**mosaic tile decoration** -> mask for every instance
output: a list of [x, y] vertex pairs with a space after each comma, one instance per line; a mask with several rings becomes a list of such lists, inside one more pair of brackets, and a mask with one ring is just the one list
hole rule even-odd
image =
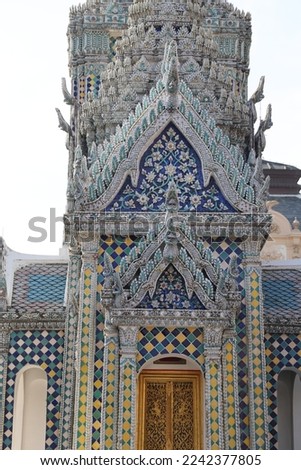
[[218, 450], [221, 448], [220, 441], [220, 431], [219, 409], [219, 402], [221, 398], [219, 388], [219, 370], [217, 362], [212, 361], [209, 365], [209, 380], [210, 412], [210, 417], [209, 421], [210, 427], [210, 450]]
[[119, 366], [118, 342], [117, 338], [111, 340], [108, 345], [107, 366], [106, 386], [105, 409], [105, 421], [106, 422], [102, 423], [104, 435], [104, 450], [114, 450], [116, 447], [115, 435], [115, 431], [116, 419], [115, 420], [116, 410], [117, 398], [116, 396], [118, 392], [118, 378], [117, 373]]
[[159, 328], [143, 328], [139, 331], [138, 338], [137, 372], [138, 372], [145, 363], [159, 355], [168, 354], [183, 354], [192, 359], [202, 366], [204, 363], [204, 354], [203, 333], [201, 329], [187, 328], [180, 328], [170, 329], [161, 327]]
[[[76, 343], [77, 327], [78, 318], [76, 313], [71, 309], [69, 310], [65, 329], [65, 350], [64, 359], [63, 382], [63, 413], [61, 422], [60, 447], [63, 450], [69, 450], [72, 446], [72, 426], [74, 406], [74, 383], [75, 379], [74, 358], [75, 358], [74, 345]], [[68, 292], [69, 300], [71, 296], [76, 294], [79, 276], [80, 276], [81, 257], [79, 254], [70, 256], [68, 276]]]
[[161, 309], [206, 309], [194, 293], [190, 300], [188, 297], [184, 279], [174, 267], [173, 265], [169, 265], [158, 280], [156, 290], [152, 299], [148, 292], [139, 305], [139, 308], [154, 309], [160, 308]]
[[277, 384], [279, 373], [285, 368], [289, 368], [291, 367], [301, 371], [301, 336], [291, 335], [265, 334], [266, 361], [268, 402], [269, 436], [269, 448], [272, 450], [278, 450], [278, 433], [277, 410]]
[[236, 405], [235, 400], [235, 393], [234, 389], [236, 380], [235, 373], [235, 360], [234, 353], [235, 355], [234, 346], [231, 341], [227, 341], [223, 348], [223, 360], [224, 372], [226, 376], [225, 382], [224, 398], [225, 396], [224, 404], [226, 408], [226, 412], [225, 425], [226, 433], [225, 437], [226, 445], [226, 449], [233, 450], [237, 450], [237, 439], [238, 437], [236, 431], [236, 413], [235, 409]]
[[253, 401], [255, 425], [254, 434], [255, 441], [254, 444], [257, 449], [265, 449], [265, 431], [264, 400], [264, 388], [265, 386], [262, 375], [262, 358], [261, 329], [261, 323], [260, 304], [261, 300], [260, 295], [260, 283], [259, 274], [255, 271], [250, 272], [250, 288], [251, 302], [250, 306], [251, 310], [250, 314], [251, 318], [251, 338], [250, 338], [252, 349], [252, 372], [253, 394]]
[[131, 450], [134, 445], [133, 441], [132, 425], [135, 425], [132, 421], [132, 401], [134, 389], [133, 388], [133, 380], [136, 380], [136, 374], [134, 373], [135, 367], [135, 361], [127, 358], [121, 368], [121, 373], [123, 376], [123, 381], [121, 376], [121, 378], [123, 385], [123, 390], [120, 390], [121, 396], [123, 397], [122, 406], [122, 450]]
[[[238, 280], [239, 289], [242, 297], [242, 301], [241, 310], [237, 320], [237, 325], [236, 329], [238, 338], [237, 341], [237, 356], [238, 378], [239, 399], [240, 413], [241, 445], [243, 450], [246, 450], [250, 448], [249, 430], [249, 408], [248, 385], [247, 351], [246, 330], [245, 320], [246, 316], [245, 296], [244, 273], [242, 268], [238, 268], [240, 269], [240, 274]], [[213, 257], [219, 258], [222, 269], [226, 269], [230, 262], [232, 256], [236, 255], [238, 259], [238, 265], [240, 267], [242, 258], [242, 251], [240, 247], [241, 240], [239, 239], [233, 241], [225, 239], [207, 239], [206, 241], [213, 252]]]
[[263, 270], [263, 282], [264, 304], [265, 314], [277, 314], [282, 316], [287, 315], [291, 318], [293, 314], [300, 315], [301, 309], [301, 271], [296, 269], [277, 269], [269, 270]]
[[91, 330], [90, 332], [91, 315], [95, 313], [91, 311], [91, 305], [93, 301], [92, 297], [93, 291], [92, 278], [93, 272], [92, 267], [86, 266], [83, 278], [83, 309], [82, 313], [81, 336], [80, 340], [81, 344], [80, 370], [79, 399], [77, 434], [77, 447], [80, 451], [85, 449], [87, 430], [87, 415], [88, 405], [87, 401], [88, 393], [89, 354], [90, 350]]
[[91, 74], [86, 78], [86, 93], [93, 93], [94, 97], [98, 98], [98, 94], [100, 89], [101, 80], [99, 75]]
[[97, 269], [98, 277], [98, 286], [97, 290], [99, 294], [102, 289], [103, 278], [102, 274], [103, 270], [103, 263], [104, 265], [103, 254], [106, 252], [110, 257], [113, 268], [117, 271], [119, 271], [119, 268], [122, 258], [127, 255], [130, 251], [138, 242], [141, 239], [135, 236], [129, 237], [113, 236], [115, 237], [102, 237], [100, 242], [99, 257]]
[[[103, 330], [104, 328], [104, 319], [101, 312], [97, 310], [96, 319], [96, 340], [95, 355], [94, 378], [93, 418], [92, 429], [92, 450], [100, 450], [101, 416], [102, 403], [103, 371], [103, 362], [104, 340]], [[100, 248], [98, 253], [99, 257], [97, 267], [97, 301], [100, 302], [103, 280], [103, 255], [105, 251], [110, 257], [114, 269], [118, 271], [122, 257], [129, 253], [129, 251], [136, 245], [136, 237], [108, 237], [102, 236], [100, 243]]]
[[14, 275], [14, 281], [12, 299], [12, 307], [18, 311], [24, 312], [31, 311], [45, 313], [45, 310], [58, 311], [62, 311], [64, 303], [68, 264], [44, 264], [33, 264], [24, 266], [17, 270]]
[[47, 421], [45, 433], [45, 450], [52, 450], [58, 449], [58, 440], [60, 413], [61, 391], [63, 359], [64, 339], [64, 332], [48, 331], [16, 331], [11, 334], [8, 358], [8, 368], [6, 398], [6, 408], [4, 428], [3, 450], [11, 449], [12, 445], [14, 394], [16, 375], [23, 367], [29, 364], [40, 366], [46, 372], [48, 381], [47, 398]]
[[212, 177], [206, 189], [204, 184], [200, 159], [185, 137], [173, 124], [169, 124], [166, 128], [147, 150], [140, 163], [140, 174], [137, 187], [133, 187], [129, 176], [114, 202], [108, 206], [108, 210], [157, 212], [158, 211], [165, 211], [165, 198], [170, 182], [173, 181], [177, 184], [179, 199], [179, 208], [183, 211], [214, 212], [236, 212], [225, 198]]
[[104, 336], [103, 332], [104, 326], [104, 318], [102, 313], [98, 311], [96, 314], [96, 332], [95, 353], [94, 376], [93, 406], [92, 417], [92, 450], [100, 450], [101, 417], [102, 405], [103, 379], [103, 366], [104, 344]]

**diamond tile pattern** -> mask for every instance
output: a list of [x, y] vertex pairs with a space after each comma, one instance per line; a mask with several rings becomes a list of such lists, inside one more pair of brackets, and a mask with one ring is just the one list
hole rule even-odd
[[[100, 450], [100, 424], [102, 403], [103, 371], [103, 355], [104, 339], [103, 335], [104, 323], [104, 319], [102, 313], [98, 311], [96, 318], [96, 343], [95, 356], [94, 379], [94, 396], [93, 413], [92, 436], [92, 450]], [[129, 253], [129, 251], [136, 245], [136, 237], [129, 238], [119, 237], [102, 237], [100, 242], [99, 257], [97, 267], [98, 278], [97, 283], [97, 292], [98, 302], [100, 301], [103, 279], [103, 256], [105, 251], [110, 256], [113, 267], [116, 271], [119, 267], [122, 257]]]
[[268, 413], [269, 425], [269, 435], [270, 449], [274, 450], [278, 449], [278, 442], [277, 401], [277, 384], [279, 373], [285, 368], [294, 368], [301, 371], [301, 335], [291, 335], [265, 334], [265, 342], [267, 366], [266, 368], [267, 372]]
[[6, 396], [6, 409], [4, 425], [4, 430], [3, 449], [11, 449], [12, 443], [13, 412], [14, 404], [14, 395], [16, 376], [21, 369], [28, 364], [40, 366], [46, 372], [48, 384], [47, 395], [47, 422], [45, 432], [45, 450], [58, 449], [58, 440], [60, 413], [61, 390], [63, 359], [64, 335], [63, 331], [16, 331], [11, 334], [8, 358], [8, 370]]
[[107, 380], [106, 399], [105, 407], [106, 413], [104, 427], [105, 425], [105, 441], [104, 448], [107, 450], [114, 450], [114, 418], [116, 399], [116, 395], [118, 392], [117, 387], [118, 383], [116, 374], [119, 366], [117, 363], [120, 355], [116, 354], [118, 346], [116, 343], [117, 340], [111, 340], [108, 346], [107, 376]]
[[133, 385], [132, 383], [133, 371], [135, 367], [134, 361], [130, 360], [127, 360], [123, 368], [124, 381], [123, 382], [124, 387], [123, 392], [123, 402], [122, 413], [123, 417], [122, 424], [122, 450], [131, 450], [132, 440], [132, 399]]
[[12, 300], [12, 307], [21, 312], [32, 311], [45, 313], [45, 310], [58, 311], [62, 310], [64, 303], [65, 292], [67, 273], [67, 264], [33, 264], [24, 266], [17, 270], [14, 275], [14, 280]]
[[210, 396], [211, 397], [210, 404], [210, 423], [211, 449], [216, 450], [220, 449], [219, 434], [220, 423], [219, 420], [219, 409], [220, 393], [218, 385], [219, 384], [218, 375], [218, 366], [216, 362], [212, 362], [209, 367], [209, 374], [210, 380], [209, 378]]
[[263, 384], [262, 369], [261, 330], [260, 307], [260, 286], [258, 273], [254, 271], [250, 275], [250, 283], [252, 326], [252, 337], [251, 339], [252, 343], [253, 390], [255, 425], [255, 439], [257, 448], [264, 449], [265, 444], [264, 427], [264, 410], [263, 406], [264, 402], [263, 392], [264, 382]]
[[227, 416], [225, 425], [227, 430], [226, 435], [226, 449], [237, 450], [236, 422], [235, 403], [234, 389], [234, 385], [236, 380], [234, 373], [234, 354], [233, 345], [231, 341], [227, 341], [224, 347], [223, 353], [224, 355], [224, 364], [226, 376], [226, 389], [225, 391], [226, 399], [225, 403], [227, 412]]
[[179, 328], [175, 329], [159, 328], [144, 328], [140, 330], [138, 337], [138, 352], [137, 365], [138, 371], [148, 360], [152, 359], [158, 355], [169, 354], [183, 354], [203, 365], [204, 361], [203, 353], [204, 353], [203, 335], [202, 330], [190, 328], [184, 329]]
[[[245, 295], [244, 273], [241, 268], [238, 283], [242, 299], [241, 310], [237, 322], [237, 333], [238, 337], [237, 346], [238, 384], [239, 394], [240, 418], [241, 440], [242, 449], [249, 449], [250, 444], [249, 439], [249, 409], [248, 386], [247, 354], [246, 333], [246, 327], [245, 320], [246, 316]], [[218, 239], [213, 241], [208, 238], [207, 243], [213, 252], [213, 256], [220, 259], [222, 269], [226, 269], [229, 265], [232, 256], [236, 255], [238, 259], [238, 264], [241, 265], [242, 251], [239, 245], [241, 242], [240, 238], [235, 241], [224, 239]]]

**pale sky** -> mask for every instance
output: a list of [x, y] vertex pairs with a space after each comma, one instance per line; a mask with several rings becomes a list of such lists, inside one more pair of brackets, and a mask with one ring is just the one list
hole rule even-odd
[[[62, 223], [58, 222], [50, 241], [50, 208], [59, 217], [65, 213], [68, 155], [65, 145], [65, 134], [59, 129], [55, 107], [60, 108], [65, 118], [69, 120], [69, 109], [63, 102], [61, 91], [61, 77], [66, 77], [69, 86], [67, 43], [66, 36], [70, 6], [79, 2], [72, 0], [15, 0], [11, 2], [7, 0], [1, 3], [2, 22], [0, 31], [2, 68], [0, 79], [2, 93], [1, 104], [1, 133], [0, 232], [9, 247], [16, 251], [27, 253], [56, 255], [62, 244]], [[300, 26], [301, 10], [301, 0], [233, 0], [233, 5], [252, 14], [253, 36], [250, 67], [249, 94], [254, 92], [262, 74], [266, 77], [265, 98], [258, 110], [264, 118], [267, 105], [272, 103], [274, 127], [267, 132], [267, 145], [264, 155], [265, 159], [289, 164], [301, 167], [300, 149], [297, 140], [300, 133], [301, 85], [301, 30]], [[30, 231], [28, 224], [33, 217], [44, 217], [47, 221], [42, 225], [48, 233], [47, 240], [39, 243], [27, 242], [29, 236], [38, 236]]]

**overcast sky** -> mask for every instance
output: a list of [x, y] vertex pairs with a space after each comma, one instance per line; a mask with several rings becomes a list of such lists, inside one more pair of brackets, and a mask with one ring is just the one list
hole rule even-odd
[[[50, 241], [50, 208], [58, 218], [65, 212], [67, 163], [68, 155], [65, 145], [65, 134], [59, 130], [55, 108], [60, 108], [65, 117], [69, 119], [69, 108], [64, 105], [60, 87], [61, 77], [67, 77], [69, 83], [66, 33], [68, 24], [70, 6], [79, 3], [73, 0], [15, 0], [11, 2], [7, 0], [1, 3], [2, 22], [0, 31], [2, 70], [0, 77], [2, 95], [1, 100], [1, 160], [0, 203], [0, 232], [10, 248], [20, 252], [39, 254], [57, 254], [62, 242], [62, 223], [58, 222]], [[264, 117], [268, 103], [272, 103], [274, 127], [267, 132], [267, 146], [264, 159], [295, 165], [301, 167], [300, 150], [297, 140], [300, 133], [301, 85], [301, 30], [300, 26], [301, 0], [233, 0], [233, 4], [239, 8], [251, 12], [253, 20], [253, 42], [251, 56], [251, 72], [249, 84], [249, 95], [254, 92], [262, 75], [266, 76], [265, 99], [261, 104], [259, 111]], [[27, 242], [29, 236], [38, 236], [30, 231], [28, 224], [33, 217], [45, 217], [44, 227], [48, 234], [47, 239], [42, 243]]]

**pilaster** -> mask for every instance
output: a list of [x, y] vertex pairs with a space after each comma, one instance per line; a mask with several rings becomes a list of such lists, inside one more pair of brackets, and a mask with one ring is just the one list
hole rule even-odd
[[245, 244], [244, 270], [245, 274], [246, 304], [246, 324], [248, 355], [248, 378], [249, 400], [250, 432], [250, 445], [251, 449], [268, 449], [267, 432], [267, 403], [266, 380], [266, 363], [264, 341], [263, 299], [262, 288], [262, 272], [260, 258], [260, 248], [257, 241], [253, 243], [249, 242]]
[[205, 361], [205, 396], [206, 418], [206, 442], [205, 444], [207, 449], [215, 450], [224, 449], [223, 421], [223, 396], [221, 392], [222, 390], [222, 335], [223, 331], [222, 326], [218, 323], [212, 322], [208, 322], [204, 329], [204, 335], [205, 347], [204, 351]]
[[223, 369], [223, 391], [224, 413], [224, 425], [225, 445], [225, 449], [230, 450], [235, 450], [240, 449], [241, 445], [240, 440], [239, 413], [238, 377], [237, 372], [237, 362], [236, 335], [234, 330], [225, 330], [223, 337], [222, 355], [223, 359], [222, 361]]
[[118, 329], [111, 325], [106, 325], [104, 333], [104, 364], [103, 387], [103, 404], [102, 409], [100, 445], [103, 450], [116, 450], [117, 446], [117, 431], [118, 409], [118, 396], [119, 374], [119, 342]]
[[137, 343], [138, 327], [122, 327], [119, 327], [120, 353], [120, 364], [119, 405], [118, 434], [118, 449], [127, 450], [134, 450], [136, 445], [135, 439], [136, 423], [136, 380], [137, 376], [136, 367]]
[[1, 329], [0, 334], [0, 449], [4, 448], [3, 447], [3, 432], [5, 409], [5, 396], [7, 376], [7, 363], [8, 359], [9, 339], [9, 332]]
[[91, 449], [92, 433], [93, 397], [94, 375], [95, 340], [96, 291], [97, 275], [96, 267], [98, 246], [97, 243], [83, 243], [82, 250], [82, 261], [80, 285], [79, 296], [79, 310], [77, 340], [76, 351], [76, 388], [75, 399], [76, 407], [74, 411], [75, 420], [74, 433], [74, 449], [85, 450]]
[[65, 349], [64, 358], [62, 392], [61, 421], [59, 439], [59, 449], [66, 450], [72, 448], [72, 420], [74, 408], [75, 373], [75, 349], [77, 329], [78, 312], [79, 304], [78, 293], [81, 265], [81, 255], [79, 251], [70, 248], [70, 255], [68, 271], [68, 279], [67, 283], [68, 289], [68, 307], [67, 309], [68, 313], [65, 324], [64, 351]]

